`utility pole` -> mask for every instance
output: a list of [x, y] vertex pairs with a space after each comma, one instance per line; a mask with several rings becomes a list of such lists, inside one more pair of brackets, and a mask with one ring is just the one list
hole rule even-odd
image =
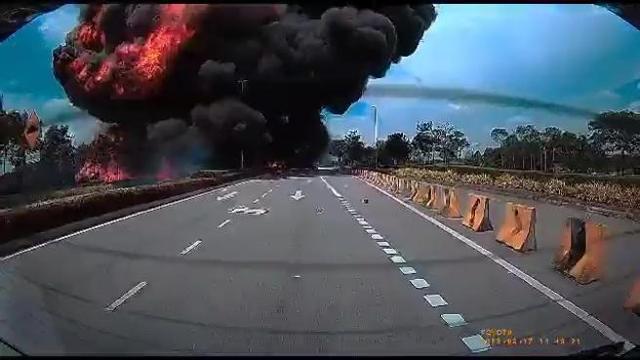
[[377, 108], [375, 105], [371, 105], [373, 110], [374, 124], [374, 138], [375, 158], [375, 168], [379, 167], [378, 166], [378, 149], [377, 145], [378, 135], [378, 123]]
[[241, 157], [240, 168], [242, 171], [244, 168], [244, 155], [243, 150], [242, 148], [240, 153]]

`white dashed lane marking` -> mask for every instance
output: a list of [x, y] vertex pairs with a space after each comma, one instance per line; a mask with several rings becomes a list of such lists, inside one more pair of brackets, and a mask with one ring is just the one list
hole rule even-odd
[[232, 221], [229, 219], [226, 220], [222, 222], [222, 223], [218, 225], [218, 228], [222, 228], [223, 227]]
[[186, 248], [181, 252], [181, 255], [185, 255], [195, 248], [196, 247], [201, 243], [202, 243], [202, 240], [198, 240]]
[[[79, 235], [113, 224], [133, 218], [159, 210], [185, 202], [198, 198], [206, 196], [216, 192], [220, 192], [222, 189], [214, 189], [174, 201], [148, 209], [141, 211], [103, 223], [68, 234], [32, 247], [30, 247], [7, 256], [0, 258], [0, 261], [4, 261], [23, 254], [66, 239]], [[247, 180], [229, 186], [237, 186], [252, 182], [254, 180]]]
[[466, 322], [462, 316], [463, 315], [457, 314], [442, 314], [441, 317], [444, 322], [450, 327], [455, 327], [462, 326], [466, 324]]
[[461, 339], [466, 346], [474, 353], [476, 353], [484, 351], [489, 349], [490, 347], [487, 341], [480, 335], [472, 335], [474, 336], [465, 337]]
[[377, 190], [388, 197], [449, 234], [458, 240], [485, 256], [504, 268], [511, 274], [513, 274], [532, 287], [577, 317], [610, 340], [614, 342], [624, 342], [623, 349], [628, 352], [637, 346], [602, 322], [594, 316], [565, 298], [509, 262], [489, 251], [475, 242], [447, 226], [431, 216], [425, 214], [412, 205], [408, 204], [381, 188], [365, 180], [355, 177], [359, 180]]
[[[354, 209], [345, 201], [341, 199], [341, 202], [347, 211], [352, 214], [354, 218], [374, 240], [382, 240], [385, 238], [377, 232], [365, 219], [362, 215], [358, 215]], [[480, 335], [474, 335], [461, 339], [468, 348], [473, 352], [482, 352], [490, 349], [490, 347]], [[395, 264], [403, 264], [407, 261], [400, 255], [396, 249], [390, 248], [390, 244], [385, 241], [377, 241], [377, 243], [387, 255], [393, 255], [388, 258]], [[466, 323], [460, 314], [442, 314], [442, 320], [450, 327], [454, 327], [466, 325]], [[445, 306], [449, 304], [438, 294], [423, 295], [424, 300], [434, 307]], [[424, 289], [431, 286], [424, 278], [416, 278], [409, 281], [416, 289]], [[413, 267], [405, 266], [400, 266], [399, 269], [404, 275], [409, 275], [418, 273]], [[330, 190], [331, 186], [325, 181]]]
[[143, 288], [143, 287], [147, 285], [147, 281], [142, 281], [135, 286], [111, 304], [104, 309], [107, 311], [112, 311], [114, 310], [123, 303], [129, 298], [134, 295]]
[[412, 267], [401, 267], [399, 268], [402, 273], [406, 275], [411, 274], [415, 274], [416, 272], [414, 268]]
[[424, 279], [418, 278], [420, 279], [414, 279], [410, 280], [410, 282], [415, 288], [420, 289], [425, 288], [430, 286], [430, 284]]
[[424, 298], [432, 307], [435, 307], [447, 305], [449, 304], [440, 295], [436, 294], [431, 294], [433, 295], [425, 295]]

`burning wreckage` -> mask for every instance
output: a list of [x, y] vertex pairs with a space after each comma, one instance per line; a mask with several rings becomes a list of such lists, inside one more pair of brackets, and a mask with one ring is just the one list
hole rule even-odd
[[79, 25], [66, 36], [66, 43], [54, 50], [53, 59], [54, 74], [64, 88], [71, 102], [110, 126], [91, 144], [89, 154], [76, 180], [98, 178], [108, 182], [154, 173], [163, 178], [213, 162], [225, 166], [238, 166], [241, 153], [247, 166], [281, 163], [291, 166], [308, 166], [321, 155], [328, 143], [328, 134], [320, 115], [322, 108], [341, 114], [363, 94], [368, 78], [383, 77], [391, 64], [414, 52], [420, 40], [437, 15], [432, 4], [368, 7], [331, 7], [320, 4], [299, 5], [125, 4], [91, 4], [83, 8]]

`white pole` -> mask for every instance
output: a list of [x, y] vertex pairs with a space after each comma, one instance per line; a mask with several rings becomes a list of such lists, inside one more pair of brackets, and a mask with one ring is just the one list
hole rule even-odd
[[373, 110], [374, 122], [374, 143], [373, 145], [375, 149], [375, 166], [377, 169], [378, 165], [378, 150], [377, 146], [378, 134], [378, 123], [377, 108], [375, 105], [371, 105]]

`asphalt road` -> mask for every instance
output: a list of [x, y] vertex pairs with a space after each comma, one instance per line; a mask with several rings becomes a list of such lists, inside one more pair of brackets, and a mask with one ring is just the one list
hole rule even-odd
[[[640, 344], [640, 319], [623, 311], [620, 295], [599, 283], [582, 288], [560, 275], [553, 275], [548, 254], [514, 255], [486, 234], [476, 234], [423, 208], [384, 193], [351, 176], [331, 175], [250, 180], [106, 224], [7, 258], [0, 262], [0, 338], [28, 355], [73, 354], [224, 354], [471, 355], [475, 349], [478, 355], [538, 355], [567, 354], [609, 343], [618, 338]], [[482, 342], [470, 343], [488, 329], [506, 329], [518, 343], [505, 346], [506, 335], [486, 349]], [[441, 315], [454, 313], [464, 318], [464, 325], [449, 327]], [[439, 295], [447, 304], [432, 308], [425, 295]], [[393, 256], [401, 256], [407, 263], [392, 263]], [[411, 267], [415, 273], [403, 274], [400, 267]], [[530, 281], [529, 274], [540, 282]]]

